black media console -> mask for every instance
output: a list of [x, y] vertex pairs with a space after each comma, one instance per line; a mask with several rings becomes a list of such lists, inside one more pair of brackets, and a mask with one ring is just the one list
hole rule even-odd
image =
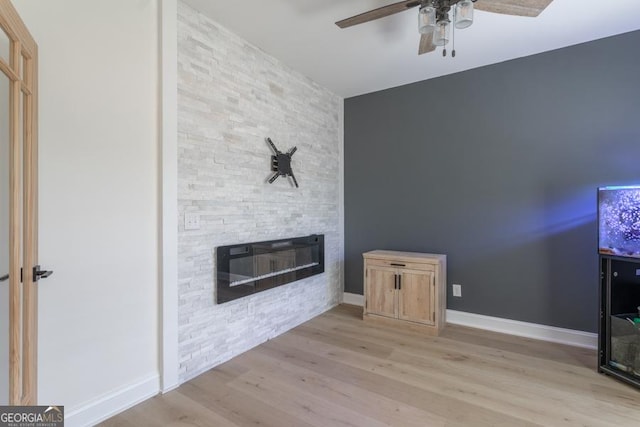
[[599, 372], [605, 373], [640, 388], [640, 259], [634, 258], [600, 255], [600, 310], [598, 366]]

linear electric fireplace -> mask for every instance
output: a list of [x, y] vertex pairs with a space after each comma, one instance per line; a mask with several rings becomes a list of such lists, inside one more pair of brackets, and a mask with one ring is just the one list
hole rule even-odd
[[310, 236], [216, 247], [217, 271], [216, 284], [217, 294], [217, 303], [219, 304], [292, 282], [324, 272], [324, 235], [310, 235]]

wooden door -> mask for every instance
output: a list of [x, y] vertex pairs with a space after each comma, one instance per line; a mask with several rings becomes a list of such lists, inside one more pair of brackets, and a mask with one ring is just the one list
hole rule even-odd
[[397, 313], [395, 311], [397, 294], [395, 289], [396, 277], [396, 273], [395, 269], [391, 269], [380, 267], [368, 267], [366, 271], [366, 280], [367, 286], [366, 293], [366, 313], [395, 318]]
[[405, 320], [427, 324], [431, 325], [435, 324], [435, 308], [434, 304], [435, 294], [435, 276], [433, 271], [422, 271], [402, 270], [400, 277], [400, 289], [398, 292], [398, 318]]
[[0, 287], [4, 287], [0, 293], [0, 309], [6, 307], [9, 316], [2, 315], [0, 327], [5, 333], [8, 344], [0, 343], [0, 349], [9, 353], [0, 357], [0, 363], [8, 359], [8, 366], [0, 366], [6, 381], [0, 387], [8, 387], [8, 393], [0, 394], [0, 398], [5, 397], [11, 405], [36, 405], [37, 295], [34, 275], [37, 259], [37, 46], [9, 0], [0, 0], [0, 107], [3, 118], [0, 122], [0, 160], [3, 170], [0, 176], [0, 197], [7, 208], [0, 211], [0, 227], [2, 227], [0, 245], [4, 245], [0, 253], [3, 258], [0, 264]]
[[[10, 175], [9, 171], [10, 167], [9, 96], [11, 81], [4, 73], [0, 73], [0, 281], [0, 405], [7, 405], [9, 400], [9, 285], [7, 277], [10, 268], [9, 263], [9, 239], [10, 231], [9, 214], [10, 194], [9, 181]], [[0, 58], [4, 59], [8, 54], [10, 48], [7, 37], [0, 31]]]

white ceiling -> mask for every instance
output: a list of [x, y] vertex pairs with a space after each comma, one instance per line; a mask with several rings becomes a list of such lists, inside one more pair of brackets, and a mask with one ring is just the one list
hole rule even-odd
[[[455, 31], [457, 58], [442, 58], [441, 49], [418, 57], [417, 8], [384, 18], [345, 29], [338, 28], [334, 22], [399, 0], [184, 0], [189, 4], [248, 41], [339, 95], [349, 97], [423, 80], [640, 29], [640, 0], [555, 0], [536, 18], [517, 17], [476, 11], [474, 24], [467, 29]], [[639, 55], [637, 50], [628, 55]]]

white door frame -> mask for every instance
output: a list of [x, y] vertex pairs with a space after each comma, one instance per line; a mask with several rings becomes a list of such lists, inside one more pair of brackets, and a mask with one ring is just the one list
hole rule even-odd
[[178, 0], [161, 0], [160, 7], [161, 105], [161, 201], [161, 267], [160, 322], [159, 328], [160, 350], [161, 391], [165, 393], [179, 386], [178, 329], [178, 196], [177, 188], [178, 174], [177, 125], [178, 119], [177, 90], [177, 63], [178, 59], [177, 42], [177, 10]]

